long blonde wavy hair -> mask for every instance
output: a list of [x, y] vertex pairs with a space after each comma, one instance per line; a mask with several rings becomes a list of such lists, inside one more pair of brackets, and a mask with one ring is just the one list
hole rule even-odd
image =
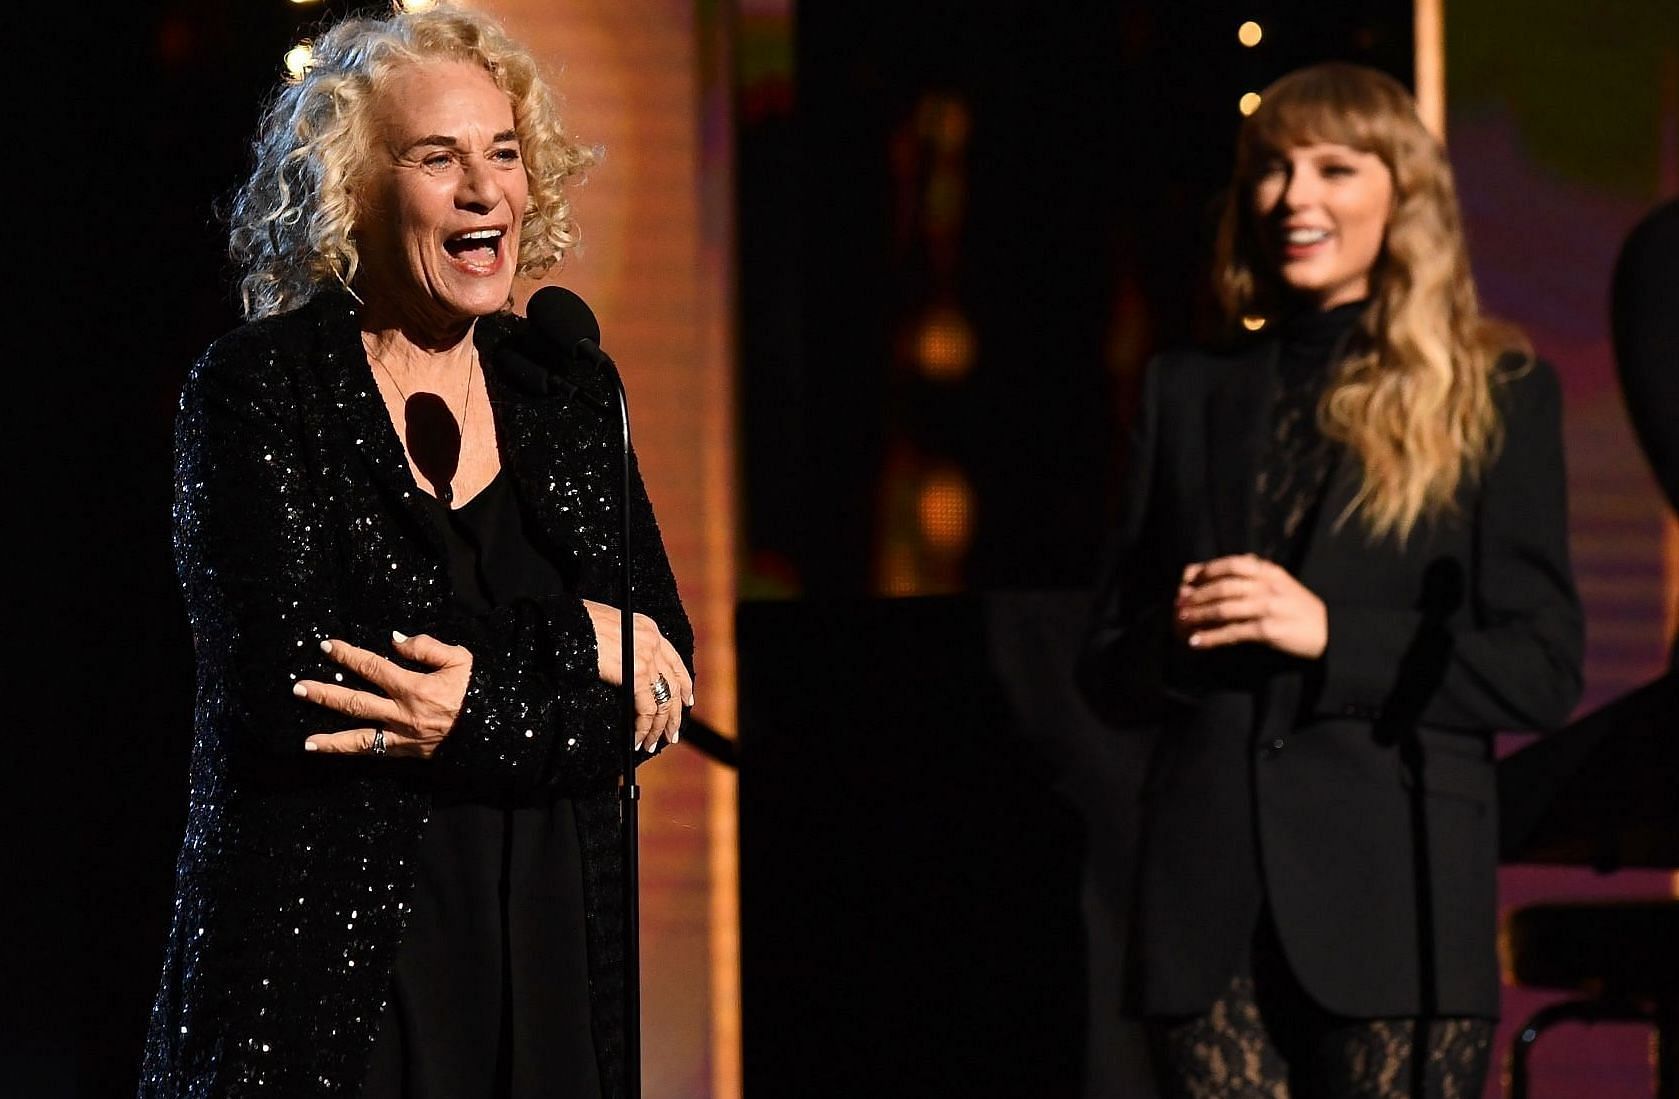
[[1348, 447], [1362, 463], [1361, 489], [1339, 522], [1359, 512], [1373, 541], [1392, 534], [1403, 545], [1420, 522], [1455, 511], [1460, 488], [1478, 478], [1501, 445], [1501, 423], [1495, 399], [1500, 357], [1513, 350], [1528, 358], [1527, 342], [1517, 329], [1482, 314], [1470, 270], [1451, 169], [1442, 145], [1421, 123], [1411, 96], [1393, 77], [1362, 66], [1332, 62], [1294, 71], [1263, 91], [1258, 109], [1245, 120], [1238, 137], [1235, 168], [1222, 213], [1213, 266], [1214, 289], [1231, 328], [1247, 317], [1275, 318], [1293, 306], [1259, 235], [1253, 192], [1268, 159], [1295, 146], [1327, 142], [1378, 155], [1393, 177], [1393, 201], [1383, 245], [1370, 276], [1370, 298], [1318, 407], [1320, 425], [1328, 437]]
[[535, 59], [486, 15], [442, 5], [420, 13], [396, 11], [382, 18], [350, 17], [330, 27], [312, 43], [312, 59], [302, 75], [280, 86], [265, 110], [253, 146], [254, 168], [229, 205], [229, 253], [237, 271], [243, 312], [249, 319], [286, 312], [301, 306], [323, 286], [353, 283], [360, 263], [354, 232], [359, 212], [356, 186], [370, 161], [373, 122], [370, 109], [388, 76], [400, 66], [435, 60], [465, 61], [482, 66], [510, 101], [530, 192], [521, 223], [517, 274], [535, 278], [559, 262], [578, 239], [566, 188], [595, 160], [595, 152], [568, 139]]

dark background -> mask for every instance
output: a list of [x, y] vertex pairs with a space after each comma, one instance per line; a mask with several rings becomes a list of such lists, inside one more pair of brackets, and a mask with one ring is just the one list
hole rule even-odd
[[[1088, 584], [1114, 479], [1114, 443], [1141, 355], [1190, 332], [1209, 205], [1226, 172], [1238, 97], [1300, 63], [1336, 56], [1367, 60], [1410, 79], [1410, 4], [1252, 3], [898, 4], [807, 0], [798, 4], [795, 106], [741, 122], [739, 172], [741, 386], [748, 574], [764, 562], [796, 592], [851, 596], [874, 591], [875, 502], [886, 452], [896, 439], [958, 463], [973, 483], [978, 524], [959, 579], [970, 588]], [[38, 1097], [130, 1095], [168, 918], [171, 867], [184, 816], [192, 686], [191, 647], [169, 557], [170, 428], [177, 389], [193, 356], [238, 320], [213, 206], [238, 183], [261, 102], [279, 75], [278, 57], [316, 21], [349, 6], [164, 0], [157, 4], [53, 11], [51, 30], [23, 32], [8, 78], [13, 318], [25, 338], [7, 373], [14, 560], [11, 590], [13, 723], [4, 837], [9, 858], [0, 1075], [8, 1092]], [[978, 335], [979, 359], [965, 381], [936, 387], [893, 363], [893, 341], [928, 292], [927, 258], [895, 241], [890, 136], [928, 90], [961, 98], [972, 116], [955, 295]], [[1248, 18], [1268, 29], [1260, 50], [1238, 47], [1234, 28]], [[1116, 329], [1120, 301], [1143, 306]]]
[[[1412, 15], [1409, 2], [1315, 5], [1296, 2], [910, 4], [796, 3], [795, 88], [791, 111], [740, 121], [739, 232], [746, 539], [752, 567], [775, 573], [804, 594], [841, 597], [880, 590], [874, 566], [882, 472], [895, 445], [954, 462], [973, 484], [978, 522], [957, 583], [960, 588], [1089, 584], [1114, 482], [1115, 438], [1146, 355], [1187, 338], [1206, 310], [1201, 277], [1219, 191], [1228, 176], [1240, 96], [1303, 64], [1334, 58], [1364, 61], [1411, 81]], [[897, 349], [916, 313], [940, 291], [931, 249], [897, 227], [927, 215], [889, 150], [928, 92], [965, 103], [973, 124], [965, 155], [966, 212], [959, 230], [954, 297], [974, 329], [979, 354], [970, 375], [956, 383], [930, 381], [907, 367]], [[1235, 30], [1251, 18], [1267, 30], [1259, 48], [1242, 48]]]

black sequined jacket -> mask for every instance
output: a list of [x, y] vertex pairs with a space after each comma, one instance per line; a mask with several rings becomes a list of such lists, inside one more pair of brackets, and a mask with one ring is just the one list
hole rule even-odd
[[[579, 597], [615, 602], [620, 564], [617, 434], [609, 420], [576, 401], [526, 395], [512, 387], [497, 351], [526, 338], [523, 319], [507, 315], [481, 319], [475, 330], [501, 447], [537, 534], [570, 556], [577, 595], [520, 602], [470, 619], [451, 613], [445, 554], [363, 353], [354, 301], [324, 293], [293, 313], [250, 323], [215, 342], [188, 375], [177, 424], [176, 557], [196, 646], [197, 693], [188, 826], [179, 859], [172, 929], [142, 1068], [142, 1097], [355, 1095], [360, 1088], [404, 926], [418, 840], [429, 809], [425, 768], [454, 768], [528, 797], [548, 791], [574, 798], [582, 849], [596, 1047], [607, 1096], [622, 1093], [622, 951], [615, 690], [598, 680], [595, 635]], [[291, 696], [292, 681], [334, 675], [317, 642], [329, 636], [385, 652], [391, 630], [431, 634], [471, 649], [475, 660], [461, 719], [430, 763], [305, 755], [308, 733], [356, 724]], [[692, 636], [639, 474], [632, 491], [634, 598], [691, 665]], [[604, 379], [576, 379], [586, 389], [605, 392]]]

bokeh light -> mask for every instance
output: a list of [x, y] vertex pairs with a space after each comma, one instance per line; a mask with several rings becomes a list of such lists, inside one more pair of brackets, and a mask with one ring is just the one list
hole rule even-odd
[[915, 358], [927, 377], [942, 381], [954, 380], [963, 376], [971, 369], [975, 356], [975, 341], [971, 327], [961, 313], [948, 307], [935, 307], [924, 316], [915, 338]]
[[931, 549], [942, 554], [953, 555], [967, 548], [972, 529], [972, 492], [966, 478], [953, 467], [930, 472], [922, 482], [917, 501], [917, 515], [925, 543]]
[[291, 79], [296, 80], [301, 80], [313, 62], [313, 53], [311, 44], [307, 42], [301, 42], [291, 48], [284, 56], [283, 61], [285, 68]]

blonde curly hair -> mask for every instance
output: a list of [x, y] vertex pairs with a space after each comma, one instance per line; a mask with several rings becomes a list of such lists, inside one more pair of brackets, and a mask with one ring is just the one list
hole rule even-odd
[[532, 55], [483, 14], [442, 5], [419, 13], [396, 11], [382, 18], [352, 16], [333, 25], [312, 42], [312, 59], [302, 75], [280, 86], [265, 110], [253, 146], [254, 168], [229, 205], [229, 252], [238, 273], [243, 315], [252, 319], [290, 311], [304, 304], [324, 285], [353, 283], [360, 259], [353, 233], [359, 213], [355, 186], [368, 161], [372, 124], [369, 107], [392, 72], [402, 66], [436, 60], [466, 61], [482, 66], [510, 101], [530, 192], [521, 222], [517, 274], [533, 278], [552, 268], [578, 240], [566, 189], [595, 161], [596, 153], [566, 137], [551, 94]]
[[1289, 307], [1289, 295], [1260, 241], [1252, 196], [1268, 159], [1299, 144], [1335, 143], [1379, 156], [1392, 175], [1394, 194], [1384, 242], [1370, 277], [1370, 301], [1319, 405], [1319, 422], [1327, 436], [1347, 446], [1362, 463], [1362, 487], [1341, 521], [1358, 511], [1373, 540], [1391, 534], [1404, 544], [1419, 522], [1455, 511], [1459, 488], [1476, 480], [1501, 446], [1501, 424], [1494, 398], [1501, 356], [1513, 351], [1530, 358], [1529, 346], [1519, 330], [1483, 315], [1473, 283], [1450, 164], [1442, 144], [1421, 124], [1411, 95], [1393, 77], [1363, 66], [1332, 62], [1294, 71], [1263, 91], [1259, 108], [1245, 120], [1238, 137], [1235, 170], [1222, 213], [1213, 266], [1214, 289], [1232, 330], [1245, 317], [1276, 317]]

